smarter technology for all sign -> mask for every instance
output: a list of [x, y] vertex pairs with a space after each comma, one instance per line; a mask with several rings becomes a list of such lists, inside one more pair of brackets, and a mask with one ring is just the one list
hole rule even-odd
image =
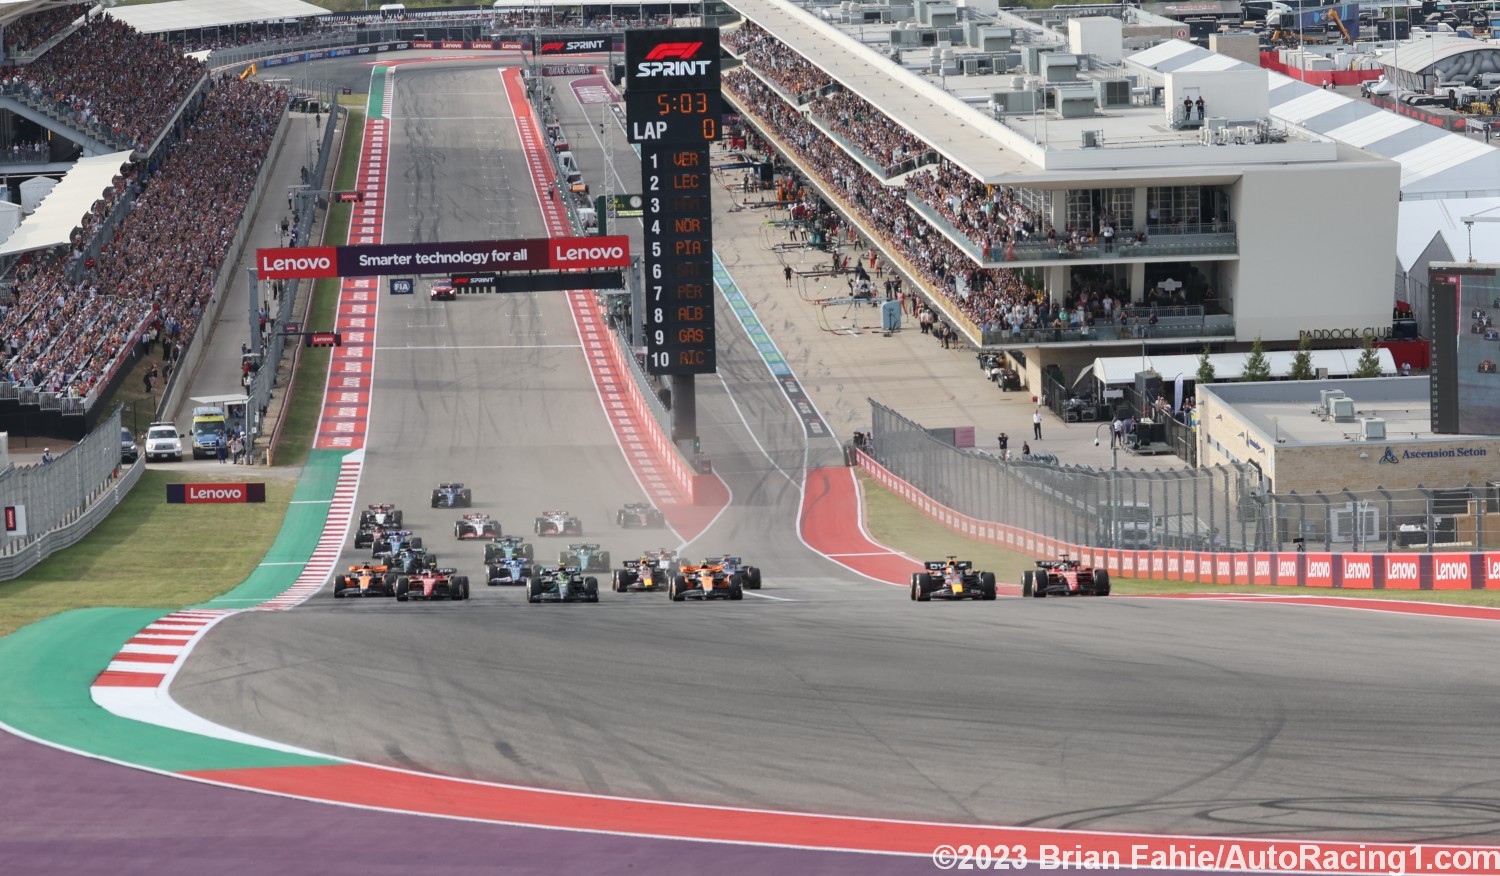
[[570, 238], [549, 238], [505, 241], [477, 241], [258, 249], [255, 264], [259, 280], [278, 279], [379, 276], [391, 274], [424, 273], [594, 270], [627, 267], [630, 262], [629, 240], [623, 235]]

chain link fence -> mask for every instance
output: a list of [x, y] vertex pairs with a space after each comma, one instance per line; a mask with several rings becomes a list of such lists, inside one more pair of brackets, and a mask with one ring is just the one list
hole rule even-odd
[[[116, 409], [77, 444], [46, 464], [13, 465], [0, 472], [0, 505], [24, 508], [26, 535], [12, 535], [6, 539], [0, 558], [22, 554], [53, 531], [75, 523], [97, 504], [100, 498], [119, 484], [121, 468], [121, 411]], [[144, 468], [144, 463], [138, 460], [131, 468]], [[45, 552], [30, 562], [38, 562]]]
[[872, 400], [872, 430], [866, 451], [886, 469], [953, 510], [977, 519], [1017, 527], [1040, 535], [1082, 545], [1139, 550], [1264, 549], [1270, 538], [1266, 506], [1256, 495], [1259, 476], [1250, 466], [1222, 466], [1191, 470], [1105, 470], [1024, 459], [1004, 459], [979, 450], [957, 448], [901, 414]]
[[1298, 494], [1264, 493], [1258, 471], [1247, 465], [1168, 470], [1108, 470], [1056, 464], [1050, 457], [1006, 460], [982, 450], [962, 449], [891, 409], [871, 400], [873, 426], [864, 450], [887, 470], [959, 514], [1083, 546], [1129, 550], [1203, 551], [1472, 552], [1500, 549], [1500, 480], [1454, 487], [1392, 490], [1379, 487]]

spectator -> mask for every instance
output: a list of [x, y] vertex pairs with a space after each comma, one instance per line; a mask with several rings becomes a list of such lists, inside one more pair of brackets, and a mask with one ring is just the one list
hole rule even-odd
[[227, 460], [227, 455], [228, 447], [224, 431], [222, 429], [216, 434], [215, 446], [217, 457], [220, 464], [225, 464]]
[[53, 463], [54, 459], [50, 453], [50, 448], [44, 448], [41, 458], [41, 463], [44, 465], [49, 465]]

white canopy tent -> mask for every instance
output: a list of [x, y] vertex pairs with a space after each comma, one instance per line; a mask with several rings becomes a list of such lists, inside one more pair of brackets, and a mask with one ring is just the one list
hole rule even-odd
[[110, 8], [107, 14], [147, 34], [232, 26], [242, 24], [321, 16], [329, 14], [329, 10], [300, 0], [170, 0], [166, 2]]
[[19, 187], [23, 212], [29, 214], [35, 211], [43, 200], [51, 193], [58, 183], [58, 179], [42, 176], [36, 176], [24, 180]]
[[[1134, 384], [1136, 372], [1154, 370], [1166, 381], [1174, 381], [1179, 374], [1188, 380], [1196, 380], [1200, 356], [1195, 354], [1159, 356], [1134, 356], [1099, 358], [1074, 381], [1075, 387], [1091, 376], [1108, 388]], [[1311, 365], [1315, 374], [1320, 368], [1327, 369], [1328, 378], [1350, 377], [1357, 369], [1362, 350], [1358, 349], [1310, 350]], [[1214, 367], [1216, 382], [1238, 380], [1243, 376], [1245, 364], [1250, 354], [1246, 352], [1210, 354], [1209, 361]], [[1265, 353], [1273, 378], [1284, 378], [1290, 371], [1296, 351], [1275, 351]], [[1376, 347], [1383, 375], [1394, 375], [1398, 372], [1391, 351]]]
[[[121, 152], [80, 159], [42, 201], [35, 211], [0, 245], [0, 257], [69, 244], [72, 233], [96, 201], [100, 199], [124, 164], [128, 162], [131, 152]], [[32, 180], [22, 184], [23, 194], [27, 186]]]
[[0, 201], [0, 240], [7, 238], [21, 223], [24, 217], [21, 205]]

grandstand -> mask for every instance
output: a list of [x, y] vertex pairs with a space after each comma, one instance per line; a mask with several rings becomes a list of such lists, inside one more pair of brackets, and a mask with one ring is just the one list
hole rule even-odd
[[89, 4], [13, 3], [0, 10], [6, 53], [15, 62], [0, 78], [0, 173], [13, 183], [40, 170], [63, 171], [60, 179], [0, 245], [0, 264], [8, 297], [0, 311], [0, 428], [17, 434], [83, 435], [131, 363], [159, 344], [163, 354], [192, 344], [250, 195], [290, 99], [285, 91], [232, 76], [213, 77], [205, 64]]

